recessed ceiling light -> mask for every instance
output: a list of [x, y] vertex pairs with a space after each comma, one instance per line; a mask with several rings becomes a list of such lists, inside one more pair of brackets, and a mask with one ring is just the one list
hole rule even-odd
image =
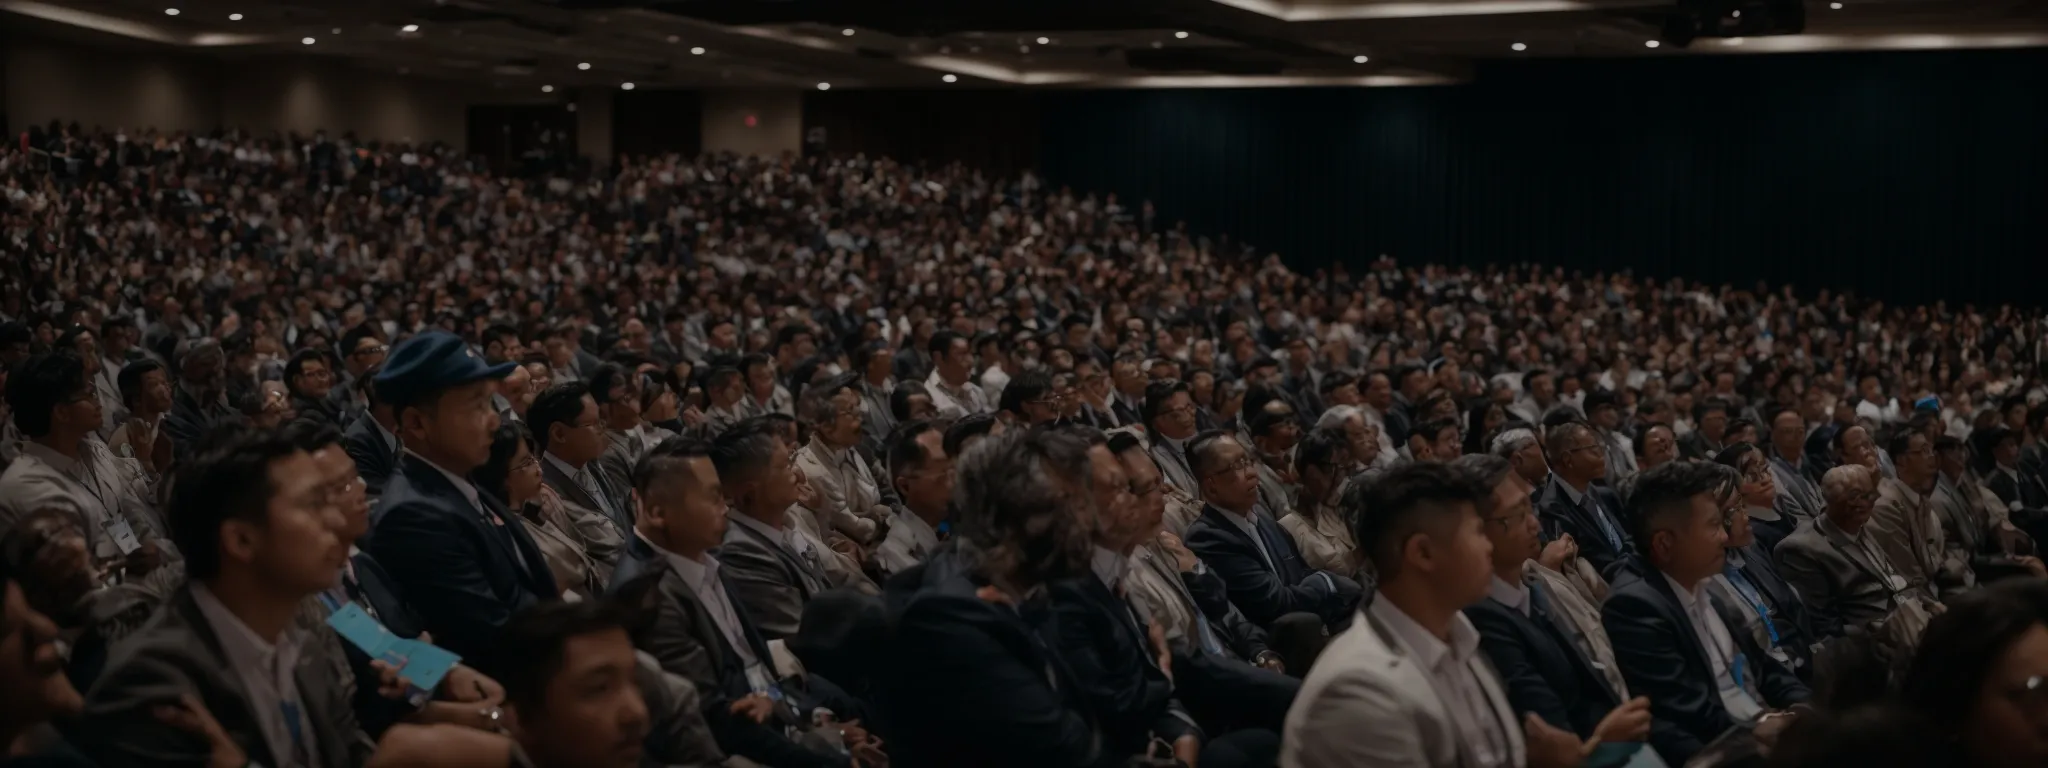
[[827, 82], [821, 82], [817, 84], [817, 89], [821, 91], [825, 91], [831, 89], [831, 84]]
[[331, 34], [338, 35], [342, 34], [342, 29], [337, 27], [331, 29]]
[[625, 82], [620, 85], [622, 90], [628, 90], [626, 91], [634, 90], [635, 86], [633, 82]]
[[1164, 42], [1155, 40], [1151, 42], [1151, 48], [1158, 49], [1163, 48]]
[[1369, 62], [1369, 57], [1365, 55], [1358, 55], [1353, 57], [1353, 62], [1357, 64], [1363, 64]]
[[1661, 44], [1658, 40], [1650, 40], [1645, 42], [1645, 47], [1655, 49], [1653, 48], [1658, 48]]
[[856, 30], [852, 28], [845, 28], [840, 32], [844, 36], [853, 36], [856, 34]]
[[1528, 48], [1526, 44], [1520, 42], [1516, 42], [1511, 45], [1511, 50], [1518, 52], [1524, 51]]
[[239, 21], [243, 19], [243, 14], [237, 13], [231, 13], [228, 17], [230, 21]]
[[554, 87], [551, 85], [543, 85], [540, 90], [544, 93], [551, 93], [554, 91]]
[[956, 75], [948, 73], [942, 76], [942, 82], [947, 83], [955, 83], [958, 79]]
[[1843, 3], [1839, 2], [1831, 2], [1828, 7], [1833, 10], [1841, 10], [1843, 7]]
[[1175, 38], [1180, 39], [1186, 39], [1190, 36], [1188, 32], [1184, 31], [1176, 31], [1174, 34]]
[[400, 31], [407, 33], [415, 33], [419, 31], [420, 27], [416, 24], [409, 24], [402, 27]]
[[680, 39], [679, 36], [674, 35], [670, 35], [666, 37], [666, 41], [671, 44], [679, 43]]
[[309, 36], [309, 37], [302, 38], [302, 44], [307, 45], [313, 45], [315, 42], [315, 38]]
[[1041, 45], [1047, 45], [1051, 43], [1050, 38], [1044, 36], [1036, 37], [1036, 42]]
[[180, 14], [180, 10], [176, 8], [166, 8], [164, 12], [167, 15], [172, 16], [176, 16]]
[[1031, 50], [1029, 45], [1020, 45], [1019, 48], [1020, 53], [1028, 54]]
[[706, 49], [702, 47], [694, 47], [690, 49], [690, 53], [694, 55], [703, 55], [706, 51]]
[[591, 64], [587, 62], [581, 62], [577, 64], [577, 69], [582, 70], [587, 70], [591, 69]]
[[1733, 46], [1740, 46], [1744, 44], [1744, 38], [1740, 37], [1731, 37], [1733, 38], [1728, 38], [1723, 41], [1724, 45]]
[[1731, 18], [1740, 19], [1742, 14], [1740, 10], [1735, 10], [1731, 12]]

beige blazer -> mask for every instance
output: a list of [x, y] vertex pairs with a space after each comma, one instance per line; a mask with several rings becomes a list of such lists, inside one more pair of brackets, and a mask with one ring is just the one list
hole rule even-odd
[[838, 460], [815, 438], [796, 453], [794, 462], [820, 496], [819, 521], [835, 531], [864, 546], [874, 543], [877, 519], [888, 514], [888, 508], [879, 504], [880, 496], [876, 480], [856, 450], [850, 449], [841, 452]]
[[[1331, 640], [1305, 678], [1299, 694], [1285, 717], [1280, 768], [1463, 768], [1473, 759], [1428, 677], [1407, 647], [1367, 611], [1361, 610], [1349, 628]], [[1468, 666], [1477, 677], [1508, 742], [1507, 765], [1523, 766], [1527, 759], [1521, 726], [1490, 663], [1481, 652], [1473, 656]]]
[[1354, 577], [1360, 571], [1361, 561], [1352, 533], [1336, 508], [1305, 505], [1292, 514], [1282, 518], [1278, 522], [1294, 539], [1300, 549], [1304, 562], [1311, 568]]
[[1871, 538], [1884, 552], [1900, 575], [1909, 582], [1926, 584], [1940, 593], [1970, 586], [1975, 580], [1967, 562], [1958, 562], [1949, 556], [1941, 527], [1928, 497], [1921, 495], [1897, 479], [1885, 478], [1879, 486], [1879, 495], [1868, 524]]

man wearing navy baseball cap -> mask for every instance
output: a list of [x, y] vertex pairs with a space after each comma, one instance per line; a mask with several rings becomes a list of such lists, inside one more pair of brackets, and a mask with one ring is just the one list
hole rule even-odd
[[379, 399], [392, 405], [404, 453], [372, 517], [372, 531], [364, 547], [396, 580], [436, 641], [488, 674], [498, 674], [487, 650], [499, 627], [520, 609], [560, 594], [537, 546], [501, 501], [473, 486], [469, 473], [487, 462], [499, 420], [490, 400], [498, 382], [512, 371], [516, 363], [488, 364], [455, 335], [431, 330], [396, 345], [373, 381]]

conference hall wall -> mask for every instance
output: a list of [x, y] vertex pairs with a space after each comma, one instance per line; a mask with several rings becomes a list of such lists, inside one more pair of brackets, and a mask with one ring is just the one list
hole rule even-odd
[[1383, 252], [1405, 260], [1474, 264], [1523, 261], [1750, 284], [1760, 278], [1812, 288], [1847, 287], [1895, 301], [2039, 301], [2048, 270], [2048, 50], [1497, 61], [1483, 64], [1470, 84], [1429, 88], [894, 91], [835, 90], [806, 97], [805, 122], [824, 131], [825, 151], [884, 153], [926, 162], [964, 161], [1002, 169], [1038, 166], [1054, 184], [1119, 193], [1128, 208], [1152, 198], [1162, 218], [1279, 253], [1296, 265], [1364, 262]]

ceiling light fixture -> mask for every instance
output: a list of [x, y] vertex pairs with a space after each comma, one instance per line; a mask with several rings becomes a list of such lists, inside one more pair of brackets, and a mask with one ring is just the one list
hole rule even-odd
[[180, 10], [176, 8], [166, 8], [164, 13], [169, 16], [176, 16], [180, 14]]
[[1518, 52], [1527, 51], [1527, 45], [1521, 42], [1516, 42], [1511, 45], [1511, 50]]
[[232, 13], [227, 17], [231, 21], [239, 21], [244, 18], [243, 14], [237, 13]]
[[1828, 7], [1832, 10], [1840, 10], [1844, 7], [1842, 2], [1831, 2]]
[[957, 82], [957, 76], [949, 73], [942, 76], [942, 82], [947, 83], [953, 83]]
[[552, 93], [555, 88], [551, 85], [542, 85], [540, 90], [544, 93]]
[[1645, 42], [1645, 47], [1654, 49], [1660, 47], [1661, 43], [1657, 40], [1650, 40]]
[[592, 65], [587, 62], [579, 62], [576, 69], [586, 71], [590, 69]]
[[1051, 43], [1050, 38], [1042, 36], [1036, 38], [1036, 42], [1041, 45], [1047, 45]]
[[1186, 39], [1191, 35], [1186, 31], [1176, 31], [1174, 35], [1176, 39]]
[[1151, 47], [1155, 49], [1163, 48], [1164, 42], [1155, 40], [1150, 43]]
[[302, 38], [302, 44], [307, 45], [313, 45], [315, 42], [315, 38], [309, 36]]
[[405, 33], [417, 33], [420, 28], [418, 24], [407, 24], [401, 28], [401, 31]]
[[1028, 54], [1031, 50], [1029, 45], [1020, 45], [1019, 48], [1020, 53]]
[[620, 85], [622, 90], [626, 90], [629, 91], [634, 90], [635, 86], [633, 82], [625, 82]]
[[342, 34], [342, 29], [337, 27], [331, 29], [331, 34], [338, 35]]
[[1352, 61], [1356, 64], [1364, 64], [1369, 61], [1369, 57], [1365, 55], [1358, 55], [1353, 57]]
[[827, 82], [821, 82], [817, 84], [817, 89], [821, 91], [826, 91], [831, 88], [831, 84]]
[[670, 35], [666, 37], [666, 41], [671, 44], [679, 43], [680, 39], [679, 36], [674, 35]]
[[852, 28], [845, 28], [840, 32], [844, 36], [853, 36], [856, 34], [856, 30]]
[[702, 47], [694, 47], [690, 49], [690, 53], [694, 55], [703, 55], [706, 51], [706, 49]]

